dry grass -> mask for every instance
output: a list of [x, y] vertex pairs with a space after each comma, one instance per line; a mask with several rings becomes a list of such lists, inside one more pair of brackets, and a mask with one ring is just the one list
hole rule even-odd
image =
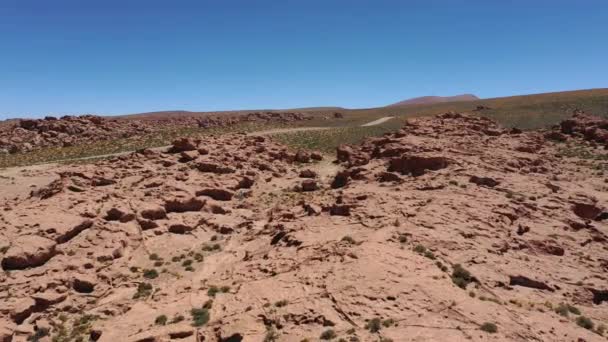
[[274, 134], [272, 138], [295, 149], [302, 148], [327, 152], [333, 152], [338, 145], [343, 144], [356, 144], [371, 136], [380, 136], [386, 133], [398, 130], [403, 124], [403, 120], [396, 118], [379, 125], [366, 127], [354, 126], [356, 127], [338, 127], [327, 130], [313, 131], [305, 131], [286, 133]]
[[[310, 108], [296, 110], [306, 112], [314, 117], [312, 120], [282, 124], [245, 123], [230, 128], [212, 129], [187, 128], [175, 129], [158, 132], [144, 138], [132, 139], [120, 139], [64, 148], [49, 148], [24, 154], [0, 155], [0, 168], [35, 164], [105, 155], [145, 148], [165, 146], [178, 137], [242, 131], [251, 131], [289, 127], [333, 127], [328, 130], [285, 133], [273, 135], [276, 139], [292, 147], [313, 149], [328, 152], [332, 151], [341, 143], [355, 144], [370, 136], [378, 136], [398, 129], [406, 118], [439, 114], [447, 111], [468, 112], [494, 119], [508, 127], [519, 127], [525, 129], [531, 129], [550, 126], [570, 116], [574, 109], [581, 109], [600, 116], [608, 117], [608, 88], [577, 91], [520, 96], [462, 102], [443, 103], [427, 105], [412, 105], [353, 110], [337, 108]], [[369, 127], [359, 127], [363, 124], [385, 116], [395, 116], [396, 118], [380, 125]], [[222, 115], [235, 115], [253, 111], [224, 112]], [[334, 112], [341, 112], [345, 118], [337, 119], [332, 116]], [[490, 108], [479, 111], [473, 111], [478, 105]]]

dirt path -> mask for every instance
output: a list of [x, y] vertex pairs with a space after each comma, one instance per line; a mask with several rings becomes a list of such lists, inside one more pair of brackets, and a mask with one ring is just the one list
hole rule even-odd
[[394, 117], [390, 116], [386, 116], [388, 117], [383, 117], [379, 119], [369, 122], [365, 124], [361, 125], [361, 127], [366, 127], [378, 125], [388, 121], [392, 119]]
[[[268, 135], [284, 133], [288, 133], [306, 131], [311, 131], [328, 130], [334, 128], [339, 128], [337, 127], [297, 127], [293, 128], [284, 128], [274, 129], [262, 131], [252, 132], [248, 135], [254, 135], [258, 136], [263, 135]], [[360, 127], [367, 127], [379, 125], [392, 119], [392, 116], [383, 117], [378, 119], [361, 125]]]

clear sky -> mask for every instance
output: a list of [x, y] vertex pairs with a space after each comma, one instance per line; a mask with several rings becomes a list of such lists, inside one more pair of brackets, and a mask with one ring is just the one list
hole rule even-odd
[[374, 107], [417, 96], [474, 93], [482, 98], [563, 90], [608, 87], [608, 0], [427, 0], [423, 1], [389, 0], [212, 0], [184, 1], [172, 0], [0, 0], [0, 118], [85, 113], [116, 114], [175, 109], [204, 111], [213, 110], [282, 108], [314, 106]]

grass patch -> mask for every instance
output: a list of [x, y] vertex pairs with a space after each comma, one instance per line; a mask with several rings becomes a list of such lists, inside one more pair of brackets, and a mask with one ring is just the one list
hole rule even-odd
[[328, 153], [334, 152], [336, 148], [341, 144], [357, 144], [361, 142], [365, 139], [372, 136], [380, 136], [386, 133], [396, 131], [403, 125], [403, 121], [397, 118], [395, 118], [379, 125], [366, 127], [342, 127], [324, 130], [312, 131], [304, 131], [285, 133], [273, 134], [272, 138], [282, 143], [295, 149], [302, 148], [312, 150], [316, 150]]

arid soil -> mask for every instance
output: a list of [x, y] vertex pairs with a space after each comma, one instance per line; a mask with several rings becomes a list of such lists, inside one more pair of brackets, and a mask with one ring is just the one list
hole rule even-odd
[[82, 144], [89, 144], [94, 142], [121, 138], [142, 137], [168, 128], [189, 127], [211, 128], [224, 127], [246, 122], [275, 123], [283, 123], [310, 120], [311, 116], [302, 113], [282, 112], [257, 112], [247, 114], [223, 117], [216, 116], [196, 117], [168, 117], [160, 119], [116, 119], [91, 115], [55, 117], [47, 117], [43, 119], [30, 119], [16, 120], [11, 123], [0, 125], [0, 153], [25, 153], [45, 147], [64, 147]]
[[[507, 130], [486, 119], [451, 113], [435, 117], [410, 120], [399, 132], [368, 140], [358, 146], [340, 146], [335, 157], [308, 151], [290, 151], [266, 136], [228, 135], [178, 140], [165, 152], [146, 150], [89, 165], [58, 166], [52, 171], [31, 170], [31, 177], [48, 177], [49, 184], [13, 191], [0, 210], [1, 273], [0, 278], [0, 341], [198, 341], [604, 341], [603, 326], [608, 323], [608, 210], [608, 184], [598, 162], [563, 156], [564, 145], [571, 143], [604, 157], [603, 121], [581, 113], [551, 132]], [[13, 182], [26, 185], [28, 174], [18, 173]]]

